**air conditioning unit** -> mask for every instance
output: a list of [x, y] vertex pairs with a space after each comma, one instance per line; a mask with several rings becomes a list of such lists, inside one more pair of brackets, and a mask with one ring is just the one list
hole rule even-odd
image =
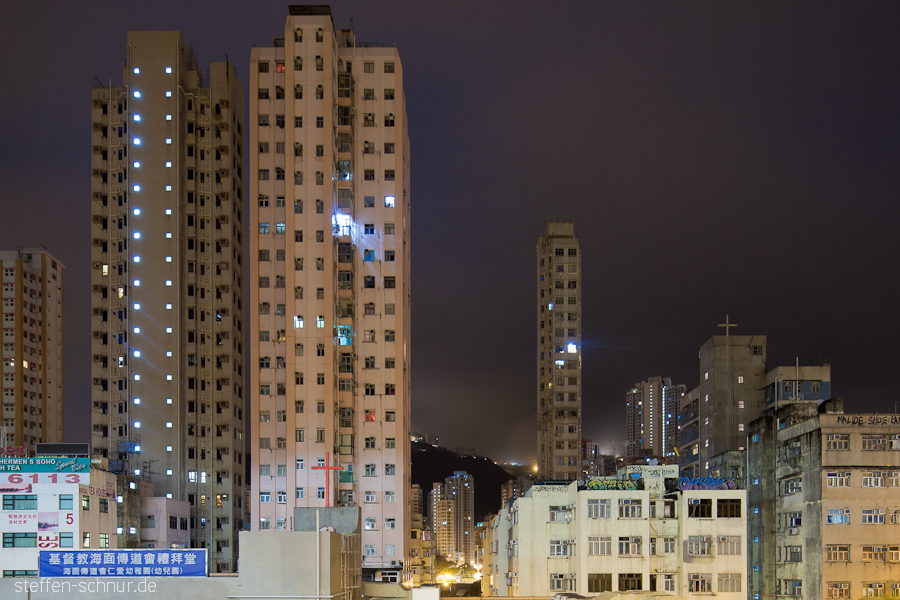
[[798, 535], [800, 532], [800, 528], [794, 527], [788, 530], [789, 535]]
[[399, 561], [395, 560], [393, 560], [390, 562], [391, 566], [399, 566]]

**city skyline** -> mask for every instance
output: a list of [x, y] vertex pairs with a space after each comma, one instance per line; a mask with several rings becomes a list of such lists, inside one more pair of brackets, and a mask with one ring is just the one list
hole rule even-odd
[[[552, 21], [544, 5], [463, 5], [453, 11], [394, 3], [334, 5], [335, 24], [356, 20], [358, 40], [396, 43], [403, 57], [416, 170], [412, 267], [416, 372], [412, 382], [412, 430], [439, 435], [447, 447], [471, 446], [499, 461], [535, 460], [533, 391], [534, 361], [533, 246], [545, 219], [575, 219], [584, 253], [583, 435], [610, 451], [608, 438], [622, 451], [622, 390], [658, 372], [692, 388], [700, 384], [695, 353], [728, 313], [739, 325], [732, 334], [768, 336], [771, 364], [831, 362], [835, 394], [846, 399], [848, 413], [894, 410], [891, 368], [900, 356], [888, 341], [900, 334], [900, 324], [889, 319], [898, 256], [891, 226], [900, 214], [895, 202], [898, 117], [892, 107], [900, 66], [892, 50], [897, 7], [779, 6], [684, 8], [598, 7], [581, 2], [556, 10]], [[50, 4], [54, 19], [39, 18], [36, 5], [5, 7], [4, 50], [29, 49], [29, 61], [5, 61], [3, 79], [35, 94], [27, 105], [10, 94], [1, 101], [6, 143], [2, 149], [3, 249], [44, 245], [67, 266], [65, 354], [67, 438], [89, 440], [90, 328], [85, 316], [90, 305], [89, 215], [84, 203], [90, 192], [86, 89], [95, 75], [104, 83], [119, 82], [127, 30], [178, 30], [196, 47], [201, 66], [229, 57], [246, 91], [252, 44], [267, 46], [288, 5], [223, 5], [215, 10], [163, 2], [151, 7], [100, 5], [89, 13], [73, 5]], [[570, 27], [582, 21], [594, 24], [586, 35]], [[499, 342], [514, 350], [482, 356]], [[523, 45], [525, 38], [559, 41]]]

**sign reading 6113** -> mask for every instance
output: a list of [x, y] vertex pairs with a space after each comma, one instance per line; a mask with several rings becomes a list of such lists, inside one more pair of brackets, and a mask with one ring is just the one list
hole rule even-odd
[[85, 484], [89, 483], [89, 478], [86, 474], [64, 473], [0, 473], [0, 488], [5, 487], [5, 484], [55, 484], [59, 483], [76, 484]]

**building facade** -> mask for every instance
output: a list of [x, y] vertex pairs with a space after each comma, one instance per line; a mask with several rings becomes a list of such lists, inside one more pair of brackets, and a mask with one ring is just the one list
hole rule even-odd
[[455, 563], [476, 564], [476, 525], [474, 511], [474, 478], [462, 470], [447, 478], [442, 483], [434, 483], [428, 498], [437, 554]]
[[[409, 150], [402, 66], [396, 48], [356, 41], [353, 29], [336, 29], [327, 6], [291, 6], [283, 31], [270, 47], [252, 49], [250, 92], [250, 247], [252, 452], [251, 526], [253, 530], [290, 529], [289, 519], [295, 506], [359, 505], [365, 525], [362, 537], [363, 573], [400, 571], [409, 546], [410, 429], [410, 293]], [[340, 471], [318, 470], [327, 465]]]
[[646, 590], [684, 596], [717, 594], [736, 600], [746, 598], [746, 491], [737, 488], [737, 482], [725, 482], [722, 487], [736, 486], [732, 489], [687, 489], [695, 485], [681, 485], [674, 466], [625, 467], [617, 479], [600, 480], [597, 485], [608, 489], [579, 489], [578, 482], [567, 485], [537, 485], [489, 521], [486, 537], [483, 593], [495, 596], [549, 596], [563, 591], [585, 595], [609, 591]]
[[546, 480], [575, 480], [581, 475], [581, 407], [582, 403], [581, 322], [581, 253], [573, 221], [548, 221], [536, 248], [537, 256], [537, 437], [539, 476]]
[[[244, 391], [243, 386], [243, 90], [230, 63], [211, 63], [208, 81], [179, 32], [129, 32], [122, 85], [95, 88], [92, 93], [91, 261], [92, 349], [92, 454], [109, 459], [110, 470], [119, 474], [120, 496], [131, 479], [151, 481], [155, 495], [190, 502], [190, 546], [209, 549], [210, 571], [233, 571], [237, 565], [237, 533], [243, 526]], [[124, 523], [120, 547], [135, 547], [141, 542], [138, 523]]]
[[755, 600], [776, 595], [813, 599], [823, 598], [900, 597], [900, 509], [898, 499], [900, 469], [896, 466], [900, 455], [900, 416], [893, 414], [843, 414], [842, 400], [797, 401], [751, 423], [747, 460], [750, 480], [750, 593]]
[[43, 456], [35, 458], [0, 458], [0, 527], [4, 541], [0, 549], [0, 569], [3, 577], [37, 577], [39, 551], [50, 549], [117, 548], [115, 500], [116, 496], [115, 475], [105, 470], [106, 465], [103, 459], [47, 457]]
[[63, 314], [63, 265], [43, 248], [29, 248], [16, 251], [0, 251], [0, 266], [2, 277], [3, 319], [3, 343], [2, 354], [3, 394], [2, 421], [0, 429], [0, 447], [25, 446], [26, 453], [34, 453], [36, 443], [45, 442], [55, 443], [64, 441]]
[[700, 348], [700, 385], [681, 396], [679, 403], [679, 449], [681, 472], [683, 476], [704, 477], [709, 474], [709, 461], [712, 456], [731, 450], [743, 450], [746, 444], [746, 425], [763, 413], [765, 403], [763, 391], [766, 379], [766, 336], [713, 336]]
[[645, 381], [638, 383], [626, 393], [626, 431], [627, 439], [626, 458], [647, 457], [668, 460], [675, 458], [678, 439], [677, 421], [679, 401], [686, 391], [684, 384], [673, 385], [670, 378], [652, 377]]

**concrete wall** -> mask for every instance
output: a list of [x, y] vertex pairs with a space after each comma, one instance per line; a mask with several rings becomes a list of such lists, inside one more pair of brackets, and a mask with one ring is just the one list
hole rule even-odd
[[[30, 590], [30, 600], [56, 599], [77, 596], [79, 592], [90, 592], [91, 600], [117, 600], [123, 598], [148, 598], [148, 592], [159, 594], [159, 598], [190, 598], [194, 600], [221, 600], [227, 597], [279, 596], [283, 597], [316, 596], [316, 534], [311, 532], [240, 532], [240, 541], [242, 550], [238, 574], [195, 578], [167, 578], [163, 577], [99, 579], [93, 578], [65, 578], [43, 579], [32, 578], [0, 579], [0, 598], [25, 597], [26, 590]], [[320, 565], [319, 596], [339, 595], [342, 590], [341, 565], [341, 534], [322, 532], [320, 536]]]

